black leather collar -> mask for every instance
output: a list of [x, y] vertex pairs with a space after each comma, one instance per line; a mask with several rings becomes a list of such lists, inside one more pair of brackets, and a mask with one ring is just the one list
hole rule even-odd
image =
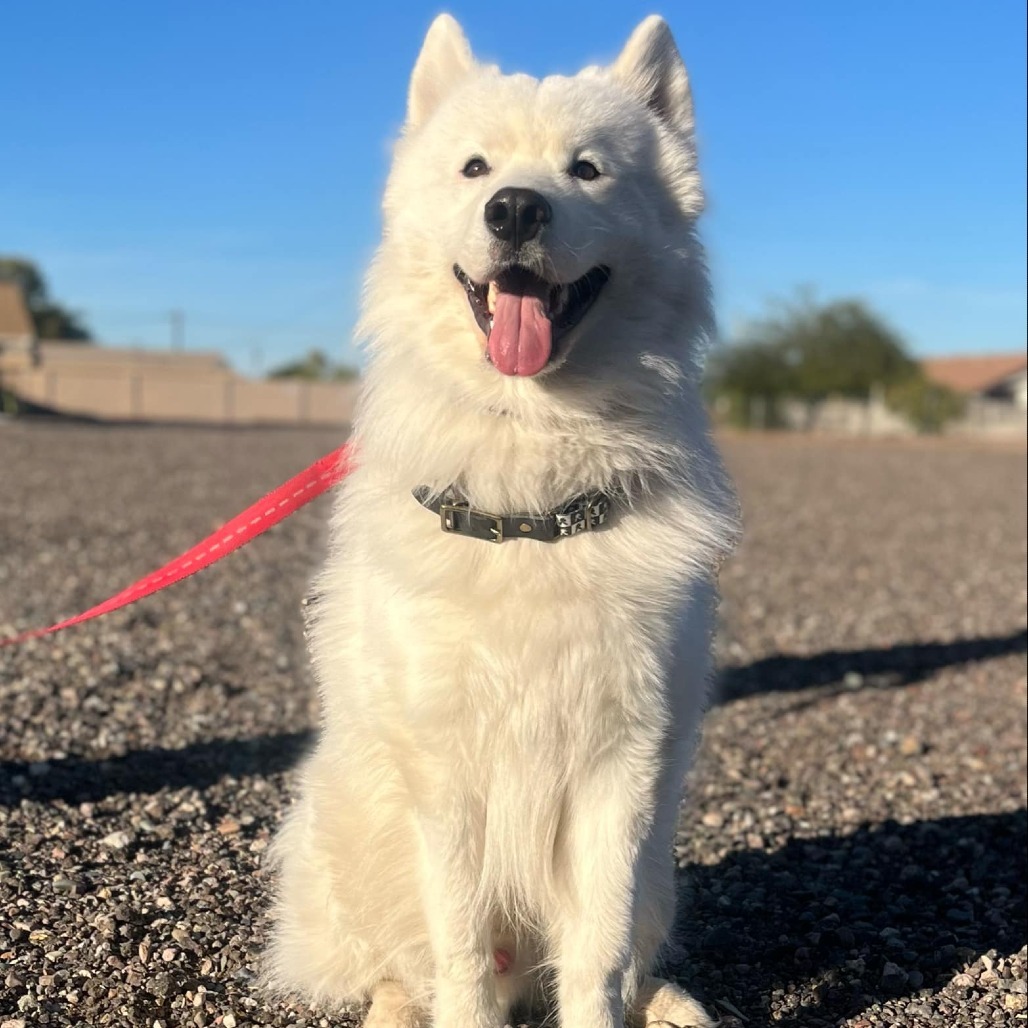
[[606, 522], [611, 502], [607, 494], [599, 491], [575, 497], [557, 509], [543, 514], [524, 514], [496, 515], [471, 508], [467, 501], [457, 498], [451, 489], [435, 497], [426, 486], [413, 490], [414, 497], [427, 509], [439, 515], [441, 531], [497, 543], [518, 538], [552, 541], [594, 529]]

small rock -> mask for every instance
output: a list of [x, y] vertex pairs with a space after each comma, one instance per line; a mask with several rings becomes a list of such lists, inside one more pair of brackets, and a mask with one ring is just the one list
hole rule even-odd
[[887, 961], [884, 965], [880, 981], [881, 987], [889, 992], [897, 992], [903, 989], [907, 983], [907, 975], [905, 971], [893, 962]]
[[101, 840], [101, 845], [111, 849], [118, 850], [125, 848], [132, 842], [132, 837], [130, 833], [124, 830], [121, 830], [110, 833]]
[[910, 757], [922, 754], [924, 751], [924, 747], [922, 741], [914, 735], [907, 735], [899, 742], [899, 752], [904, 756]]

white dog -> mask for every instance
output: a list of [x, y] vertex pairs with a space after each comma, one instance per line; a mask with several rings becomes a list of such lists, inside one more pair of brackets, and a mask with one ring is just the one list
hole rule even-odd
[[358, 465], [340, 491], [310, 636], [324, 712], [320, 739], [302, 774], [301, 796], [276, 841], [281, 880], [268, 978], [326, 1005], [371, 1000], [366, 1024], [375, 1028], [499, 1028], [513, 1005], [540, 995], [556, 1006], [562, 1028], [711, 1024], [702, 1007], [676, 986], [648, 976], [674, 912], [672, 847], [682, 782], [695, 746], [708, 679], [717, 567], [735, 534], [735, 502], [710, 439], [696, 380], [711, 321], [707, 274], [694, 226], [703, 206], [687, 74], [666, 24], [656, 16], [642, 22], [613, 66], [539, 80], [477, 64], [456, 21], [443, 15], [432, 24], [413, 73], [407, 115], [384, 200], [385, 237], [369, 275], [363, 329], [371, 354], [354, 436]]

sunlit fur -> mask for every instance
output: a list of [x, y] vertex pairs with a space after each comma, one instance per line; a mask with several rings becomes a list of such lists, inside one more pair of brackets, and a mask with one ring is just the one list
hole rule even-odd
[[[368, 278], [362, 332], [370, 356], [354, 435], [359, 465], [339, 491], [310, 637], [324, 716], [317, 746], [302, 769], [300, 794], [276, 841], [279, 891], [267, 979], [326, 1008], [373, 999], [368, 1024], [376, 1027], [499, 1028], [513, 1000], [544, 991], [563, 1028], [621, 1028], [626, 1012], [631, 1024], [709, 1025], [701, 1007], [675, 986], [647, 977], [674, 910], [672, 845], [682, 781], [694, 748], [707, 686], [718, 565], [736, 533], [734, 500], [711, 441], [698, 388], [698, 370], [711, 326], [708, 281], [694, 223], [704, 204], [694, 154], [688, 79], [665, 23], [654, 17], [641, 24], [613, 66], [540, 81], [476, 64], [456, 22], [444, 15], [433, 24], [413, 75], [407, 121], [384, 197], [384, 238]], [[507, 185], [537, 188], [553, 205], [553, 221], [523, 257], [553, 280], [572, 281], [600, 263], [611, 268], [611, 280], [552, 365], [534, 379], [502, 376], [483, 356], [484, 342], [452, 269], [456, 262], [478, 281], [489, 279], [496, 256], [481, 214], [487, 198]], [[515, 540], [498, 544], [447, 535], [410, 493], [419, 484], [440, 491], [455, 482], [485, 512], [546, 511], [577, 494], [601, 487], [620, 495], [606, 528], [553, 543]], [[567, 174], [576, 158], [589, 158], [602, 172], [590, 183]], [[511, 973], [495, 976], [492, 953], [501, 946], [516, 955]], [[468, 180], [460, 171], [471, 156], [485, 157], [492, 173]]]

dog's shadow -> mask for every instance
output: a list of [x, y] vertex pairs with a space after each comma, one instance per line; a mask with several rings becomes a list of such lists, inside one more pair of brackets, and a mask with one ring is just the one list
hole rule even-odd
[[264, 777], [283, 773], [293, 768], [313, 742], [314, 732], [306, 730], [239, 739], [217, 739], [174, 749], [159, 747], [134, 750], [120, 756], [99, 760], [68, 756], [36, 764], [20, 761], [0, 761], [0, 806], [16, 806], [23, 798], [38, 802], [58, 801], [70, 804], [101, 801], [111, 796], [126, 793], [149, 794], [168, 789], [191, 788], [202, 790], [229, 776], [240, 778], [256, 775]]
[[795, 1010], [777, 1012], [775, 1023], [783, 1028], [830, 1024], [861, 1013], [876, 1002], [941, 988], [965, 964], [993, 949], [1006, 956], [1026, 944], [1026, 855], [1028, 851], [1028, 813], [1023, 809], [1005, 813], [952, 817], [901, 825], [891, 821], [844, 835], [792, 840], [775, 852], [748, 850], [731, 853], [715, 865], [692, 865], [684, 871], [673, 942], [668, 953], [667, 972], [715, 1010], [725, 998], [755, 1024], [771, 1023], [771, 996], [784, 991], [797, 1001]]
[[897, 688], [923, 681], [940, 669], [1024, 653], [1028, 647], [1028, 628], [1023, 627], [1007, 633], [948, 641], [915, 642], [884, 647], [847, 650], [827, 650], [816, 654], [799, 656], [778, 654], [743, 665], [724, 667], [718, 676], [715, 703], [726, 704], [757, 694], [814, 691], [815, 701], [820, 702], [835, 695], [856, 690]]

